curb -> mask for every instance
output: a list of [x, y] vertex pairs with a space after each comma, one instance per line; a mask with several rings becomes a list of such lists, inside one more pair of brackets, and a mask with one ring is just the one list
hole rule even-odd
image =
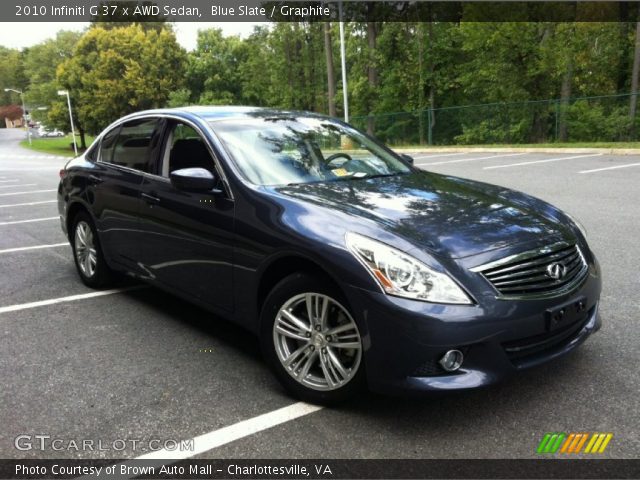
[[565, 148], [557, 147], [547, 148], [523, 147], [519, 148], [515, 147], [431, 147], [417, 148], [392, 148], [396, 152], [409, 154], [414, 153], [554, 153], [564, 153], [569, 154], [578, 153], [597, 153], [617, 155], [640, 155], [640, 148], [573, 148], [569, 147]]

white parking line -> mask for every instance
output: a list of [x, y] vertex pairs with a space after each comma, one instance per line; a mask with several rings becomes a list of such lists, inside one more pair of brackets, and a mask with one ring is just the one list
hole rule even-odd
[[[10, 179], [8, 180], [0, 180], [0, 183], [10, 183], [17, 182], [20, 180], [16, 179]], [[5, 177], [0, 177], [3, 178]]]
[[416, 165], [422, 166], [433, 165], [441, 165], [445, 164], [466, 162], [470, 161], [483, 160], [495, 158], [507, 157], [523, 155], [527, 153], [513, 153], [509, 154], [501, 154], [482, 157], [467, 158], [463, 159], [446, 161], [441, 162], [425, 163], [420, 163]]
[[17, 252], [32, 250], [51, 248], [61, 247], [65, 246], [69, 246], [68, 242], [63, 243], [52, 244], [23, 247], [12, 248], [0, 250], [0, 254], [10, 253]]
[[22, 187], [26, 187], [35, 186], [38, 184], [18, 184], [16, 185], [4, 185], [0, 186], [0, 189], [11, 188]]
[[636, 166], [640, 166], [640, 163], [634, 163], [632, 164], [628, 164], [609, 167], [580, 171], [579, 173], [590, 173], [617, 169], [631, 167]]
[[532, 161], [505, 165], [498, 165], [486, 167], [483, 168], [484, 170], [491, 169], [503, 168], [528, 165], [546, 163], [558, 161], [589, 157], [602, 156], [602, 153], [595, 154], [579, 155], [567, 157], [563, 157], [548, 159]]
[[56, 200], [47, 200], [45, 201], [41, 201], [24, 203], [14, 204], [8, 204], [0, 205], [0, 208], [5, 208], [23, 206], [27, 206], [44, 204], [49, 203], [55, 203], [58, 201]]
[[99, 297], [144, 288], [147, 286], [141, 284], [140, 286], [136, 286], [99, 291], [51, 299], [34, 302], [13, 305], [2, 307], [0, 307], [0, 314], [9, 312], [13, 312], [33, 308], [55, 304], [71, 302], [91, 298]]
[[60, 218], [56, 216], [57, 217], [50, 217], [31, 219], [14, 221], [4, 222], [0, 222], [0, 226], [27, 223], [39, 222], [44, 221], [57, 220]]
[[436, 158], [453, 156], [462, 155], [469, 152], [459, 152], [457, 153], [449, 153], [445, 154], [435, 153], [428, 153], [416, 154], [412, 156], [415, 159], [425, 159]]
[[29, 191], [17, 192], [5, 193], [1, 193], [0, 196], [19, 195], [35, 193], [55, 192], [58, 190], [56, 189], [52, 189], [48, 190], [41, 190]]
[[269, 412], [193, 438], [189, 442], [194, 446], [193, 450], [185, 451], [163, 449], [146, 454], [136, 458], [136, 460], [185, 459], [202, 453], [242, 438], [321, 410], [324, 407], [301, 402]]

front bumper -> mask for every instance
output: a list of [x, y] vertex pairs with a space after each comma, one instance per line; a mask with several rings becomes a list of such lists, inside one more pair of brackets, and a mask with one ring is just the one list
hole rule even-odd
[[[601, 286], [598, 262], [591, 264], [585, 280], [573, 291], [562, 296], [541, 300], [500, 300], [488, 295], [478, 305], [442, 305], [404, 299], [349, 286], [349, 297], [356, 312], [360, 312], [368, 383], [371, 390], [387, 393], [407, 393], [425, 391], [465, 390], [489, 385], [505, 379], [520, 370], [542, 364], [566, 354], [585, 341], [588, 336], [600, 328], [598, 309]], [[587, 307], [576, 321], [549, 332], [546, 310], [583, 299]], [[437, 362], [446, 351], [456, 348], [464, 353], [462, 368], [453, 373], [446, 373]]]

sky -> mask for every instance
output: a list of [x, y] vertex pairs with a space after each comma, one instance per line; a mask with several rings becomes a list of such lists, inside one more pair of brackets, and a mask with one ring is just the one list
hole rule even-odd
[[[89, 22], [0, 22], [0, 45], [10, 48], [16, 48], [20, 49], [34, 45], [55, 36], [59, 30], [69, 30], [80, 31], [88, 26]], [[174, 24], [178, 42], [187, 50], [191, 50], [196, 47], [197, 30], [217, 27], [222, 29], [225, 35], [239, 35], [244, 38], [250, 34], [258, 23], [244, 22], [180, 22]]]

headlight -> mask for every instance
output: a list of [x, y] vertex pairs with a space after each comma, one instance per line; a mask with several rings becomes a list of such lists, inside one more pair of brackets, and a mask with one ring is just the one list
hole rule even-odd
[[358, 234], [349, 232], [346, 236], [346, 243], [351, 252], [363, 263], [387, 294], [437, 303], [462, 304], [471, 304], [472, 302], [465, 292], [447, 275], [433, 270], [416, 259], [396, 249], [379, 242]]
[[583, 224], [572, 215], [566, 212], [563, 213], [575, 224], [575, 225], [580, 231], [586, 240], [587, 234], [587, 233], [586, 229]]

